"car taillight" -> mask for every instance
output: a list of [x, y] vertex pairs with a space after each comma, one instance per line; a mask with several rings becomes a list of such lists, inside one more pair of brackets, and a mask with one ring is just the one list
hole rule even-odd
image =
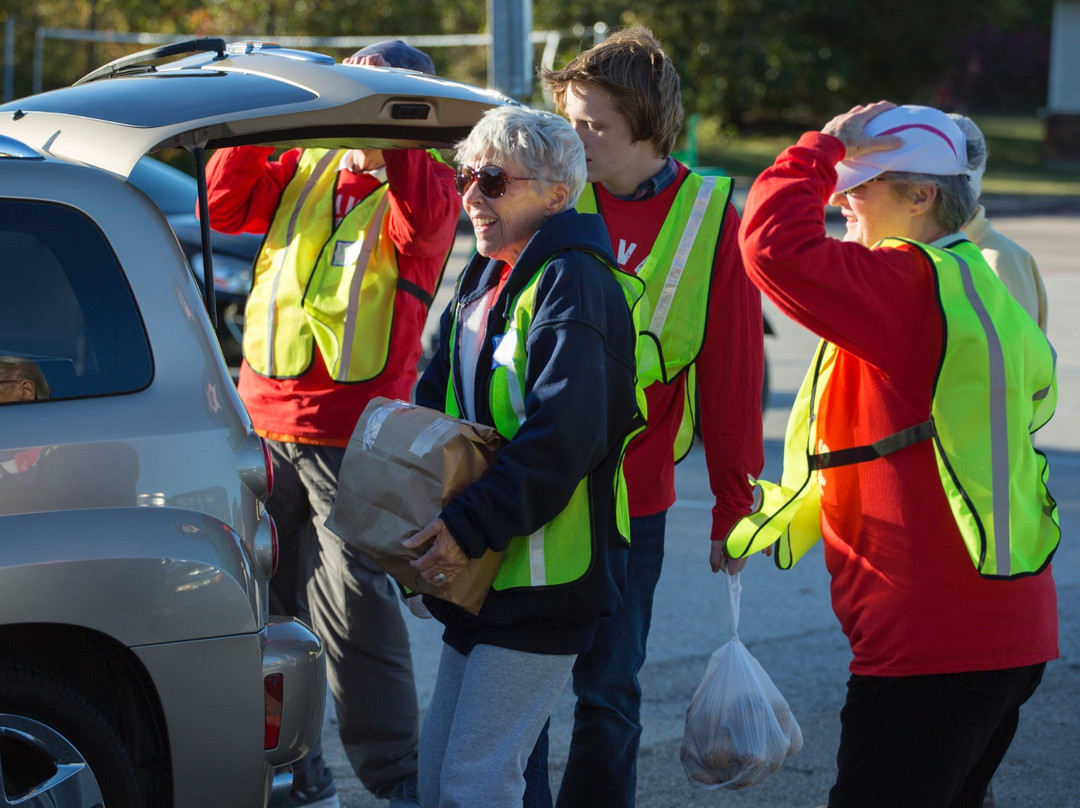
[[279, 742], [281, 726], [283, 695], [283, 674], [277, 673], [264, 676], [265, 708], [264, 739], [264, 750], [270, 750], [276, 748]]

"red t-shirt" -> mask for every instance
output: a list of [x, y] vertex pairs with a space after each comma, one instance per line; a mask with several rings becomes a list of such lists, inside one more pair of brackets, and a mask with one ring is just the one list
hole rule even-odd
[[[953, 519], [938, 473], [933, 446], [927, 440], [875, 461], [825, 470], [821, 485], [821, 520], [826, 565], [831, 575], [832, 606], [853, 649], [852, 673], [865, 675], [904, 676], [1021, 667], [1058, 657], [1056, 593], [1051, 571], [1010, 581], [985, 579], [977, 573]], [[825, 398], [821, 401], [818, 433], [830, 450], [863, 445], [928, 418], [943, 336], [932, 266], [916, 247], [872, 249], [826, 237], [822, 210], [836, 181], [834, 165], [845, 155], [841, 141], [820, 133], [807, 133], [754, 182], [745, 210], [740, 241], [748, 275], [789, 317], [840, 348]]]
[[[710, 485], [715, 501], [712, 511], [711, 539], [723, 540], [735, 521], [748, 513], [753, 498], [747, 475], [757, 478], [764, 464], [761, 407], [763, 361], [761, 294], [746, 278], [738, 248], [739, 214], [729, 204], [715, 260], [704, 343], [696, 365], [701, 410], [700, 417]], [[675, 502], [673, 446], [683, 412], [683, 384], [654, 384], [647, 387], [648, 428], [629, 445], [624, 464], [631, 516], [646, 516], [665, 510]], [[649, 253], [688, 170], [680, 165], [678, 180], [655, 196], [644, 200], [620, 200], [596, 184], [598, 206], [610, 233], [613, 251], [623, 270], [634, 271]]]
[[[380, 395], [408, 400], [416, 377], [427, 308], [415, 295], [399, 289], [395, 299], [395, 309], [386, 370], [369, 382], [342, 384], [333, 381], [316, 346], [311, 368], [296, 379], [271, 379], [255, 373], [246, 363], [242, 363], [238, 388], [258, 433], [278, 441], [345, 446], [368, 400]], [[397, 250], [400, 277], [432, 295], [453, 244], [460, 205], [450, 166], [432, 160], [423, 150], [386, 150], [390, 232]], [[211, 226], [225, 232], [266, 232], [285, 188], [294, 175], [301, 151], [293, 148], [275, 161], [268, 160], [274, 149], [266, 147], [241, 147], [216, 151], [206, 166]], [[378, 186], [378, 180], [368, 174], [340, 170], [335, 195], [335, 216], [339, 219]]]

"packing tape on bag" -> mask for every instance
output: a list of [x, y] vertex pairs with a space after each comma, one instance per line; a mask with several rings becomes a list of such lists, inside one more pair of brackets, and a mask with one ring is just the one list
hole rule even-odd
[[414, 406], [399, 400], [395, 400], [378, 408], [371, 416], [365, 428], [361, 447], [366, 451], [373, 447], [383, 424], [388, 417], [397, 410], [410, 409]]
[[440, 419], [431, 423], [417, 435], [410, 447], [409, 452], [415, 456], [422, 457], [429, 453], [442, 435], [455, 427], [454, 421], [447, 419]]

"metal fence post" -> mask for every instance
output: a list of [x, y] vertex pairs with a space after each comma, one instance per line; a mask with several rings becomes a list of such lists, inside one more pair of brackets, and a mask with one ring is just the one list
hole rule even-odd
[[45, 32], [42, 27], [38, 27], [35, 31], [35, 40], [33, 62], [32, 94], [36, 94], [42, 92], [43, 78], [43, 51], [45, 36]]
[[488, 23], [492, 39], [489, 54], [489, 82], [492, 87], [518, 100], [526, 101], [532, 96], [533, 58], [530, 36], [532, 25], [532, 9], [531, 0], [487, 0]]

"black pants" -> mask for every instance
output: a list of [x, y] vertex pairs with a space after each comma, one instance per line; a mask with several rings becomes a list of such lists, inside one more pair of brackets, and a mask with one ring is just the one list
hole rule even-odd
[[846, 702], [841, 714], [841, 734], [837, 780], [829, 795], [829, 808], [979, 808], [992, 776], [1009, 748], [1018, 725], [1019, 709], [1039, 685], [1045, 667], [1044, 663], [1032, 666], [992, 671], [905, 677], [851, 676]]

